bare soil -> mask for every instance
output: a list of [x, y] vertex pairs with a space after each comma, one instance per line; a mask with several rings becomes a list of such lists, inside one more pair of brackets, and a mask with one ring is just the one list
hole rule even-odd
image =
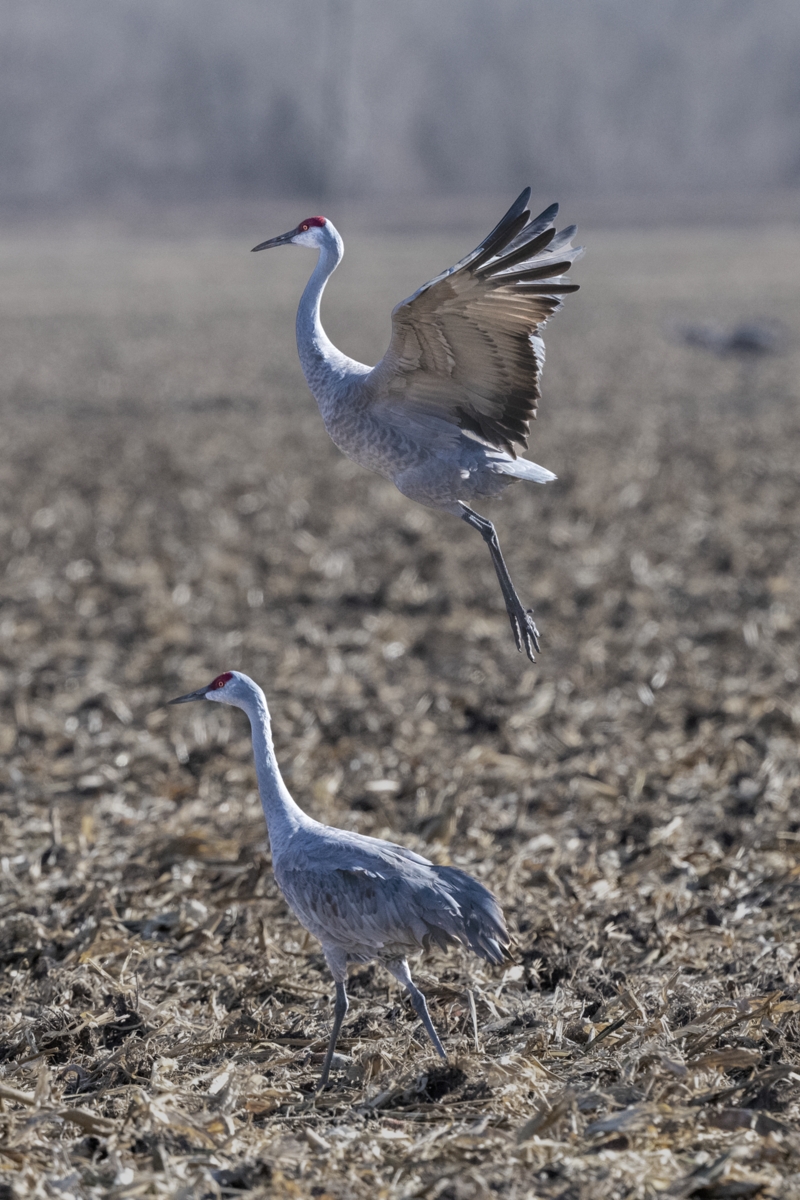
[[[311, 259], [297, 250], [250, 258], [248, 246], [278, 230], [260, 227], [248, 239], [127, 237], [109, 228], [15, 232], [0, 240], [2, 548], [0, 776], [0, 1197], [252, 1196], [430, 1198], [790, 1197], [800, 1193], [800, 770], [797, 757], [800, 618], [800, 283], [796, 229], [587, 235], [591, 253], [575, 269], [583, 288], [549, 329], [544, 397], [530, 455], [560, 475], [550, 487], [518, 486], [490, 510], [520, 593], [534, 605], [544, 645], [535, 669], [516, 653], [484, 543], [460, 522], [422, 510], [340, 456], [328, 440], [295, 361], [292, 314]], [[217, 706], [165, 709], [162, 703], [231, 667], [248, 671], [268, 693], [281, 765], [296, 799], [319, 819], [395, 840], [471, 871], [499, 894], [519, 944], [513, 965], [495, 969], [465, 955], [434, 955], [415, 967], [451, 1060], [441, 1067], [398, 986], [377, 967], [355, 969], [334, 1086], [313, 1100], [331, 1015], [332, 985], [319, 949], [288, 912], [273, 880], [244, 716]], [[349, 252], [326, 297], [326, 323], [341, 348], [373, 362], [384, 350], [391, 305], [469, 247], [469, 239], [356, 238], [344, 230]], [[679, 341], [682, 323], [755, 318], [783, 324], [776, 354], [723, 357]]]

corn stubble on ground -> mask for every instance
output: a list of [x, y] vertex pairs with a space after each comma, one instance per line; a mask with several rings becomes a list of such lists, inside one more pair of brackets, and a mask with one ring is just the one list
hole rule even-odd
[[[307, 263], [277, 255], [266, 274], [244, 253], [252, 240], [174, 244], [18, 235], [0, 244], [2, 387], [2, 833], [0, 925], [0, 1195], [446, 1197], [783, 1197], [800, 1190], [798, 697], [800, 436], [798, 347], [758, 359], [721, 358], [673, 341], [672, 330], [689, 319], [798, 318], [797, 236], [785, 232], [592, 235], [579, 298], [552, 326], [535, 457], [560, 474], [549, 489], [515, 488], [494, 511], [518, 585], [536, 595], [544, 651], [535, 670], [515, 654], [484, 547], [457, 523], [414, 508], [385, 483], [349, 465], [330, 445], [295, 364], [291, 314]], [[519, 941], [518, 961], [504, 971], [467, 957], [435, 955], [417, 971], [451, 1060], [439, 1066], [399, 988], [377, 967], [354, 971], [335, 1087], [310, 1104], [329, 1028], [332, 987], [320, 952], [287, 912], [273, 882], [244, 719], [228, 709], [173, 713], [158, 705], [228, 667], [244, 668], [267, 689], [279, 755], [295, 797], [319, 818], [396, 840], [467, 869], [496, 889]], [[330, 335], [357, 357], [382, 353], [391, 303], [456, 255], [453, 242], [352, 239], [328, 301]]]

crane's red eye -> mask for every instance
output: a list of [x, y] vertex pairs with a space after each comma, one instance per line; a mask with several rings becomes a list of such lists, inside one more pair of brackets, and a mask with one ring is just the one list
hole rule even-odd
[[324, 227], [326, 223], [326, 219], [321, 216], [315, 216], [305, 220], [299, 227], [299, 231], [302, 232], [308, 231], [312, 227]]
[[307, 224], [303, 224], [302, 226], [301, 224], [301, 231], [306, 231], [308, 230], [308, 226]]
[[209, 690], [218, 690], [225, 686], [233, 677], [232, 672], [226, 672], [215, 678], [209, 686]]

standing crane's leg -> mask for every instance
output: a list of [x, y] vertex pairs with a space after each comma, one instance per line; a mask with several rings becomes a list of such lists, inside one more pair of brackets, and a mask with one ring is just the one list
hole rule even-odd
[[431, 1020], [424, 995], [418, 990], [411, 977], [406, 959], [402, 959], [384, 963], [387, 969], [408, 991], [414, 1008], [422, 1022], [439, 1056], [446, 1061], [447, 1057]]
[[337, 980], [335, 984], [336, 990], [333, 1025], [328, 1048], [324, 1062], [320, 1079], [316, 1090], [321, 1091], [327, 1084], [337, 1041], [344, 1018], [348, 1010], [349, 1005], [344, 981]]
[[530, 661], [535, 662], [534, 651], [540, 651], [538, 631], [533, 619], [533, 609], [525, 609], [514, 587], [500, 549], [498, 538], [493, 523], [467, 506], [463, 501], [459, 501], [462, 519], [481, 534], [489, 549], [508, 613], [517, 648], [520, 652], [524, 648]]

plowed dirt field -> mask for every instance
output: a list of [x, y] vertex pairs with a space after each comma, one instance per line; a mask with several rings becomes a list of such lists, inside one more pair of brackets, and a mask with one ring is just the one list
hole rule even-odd
[[[543, 649], [535, 669], [516, 653], [484, 543], [460, 522], [414, 507], [385, 482], [345, 461], [329, 442], [296, 363], [292, 317], [312, 256], [295, 249], [250, 258], [248, 246], [278, 231], [264, 224], [245, 237], [161, 239], [99, 229], [13, 230], [0, 239], [0, 473], [2, 477], [0, 649], [0, 1196], [437, 1198], [788, 1197], [800, 1194], [800, 768], [798, 761], [800, 638], [800, 233], [785, 229], [585, 234], [590, 253], [574, 269], [583, 288], [549, 326], [544, 396], [529, 455], [560, 476], [550, 487], [518, 486], [491, 508], [517, 588], [535, 608]], [[289, 914], [274, 884], [244, 715], [218, 706], [166, 709], [162, 703], [231, 667], [248, 671], [267, 691], [280, 761], [295, 798], [318, 818], [391, 839], [474, 872], [501, 897], [519, 947], [509, 969], [438, 953], [415, 968], [451, 1060], [441, 1067], [398, 986], [377, 967], [355, 969], [334, 1086], [313, 1100], [332, 1009], [332, 985], [319, 949]], [[348, 252], [322, 307], [332, 340], [366, 362], [384, 352], [391, 305], [473, 245], [471, 238], [360, 238], [343, 229]], [[684, 323], [780, 321], [777, 353], [722, 356], [680, 341]]]

